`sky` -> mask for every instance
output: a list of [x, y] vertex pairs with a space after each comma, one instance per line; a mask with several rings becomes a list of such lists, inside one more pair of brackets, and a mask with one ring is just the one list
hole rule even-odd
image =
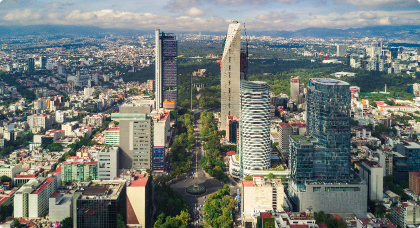
[[228, 24], [232, 21], [238, 21], [245, 24], [247, 29], [255, 31], [294, 30], [317, 27], [322, 28], [337, 28], [342, 29], [384, 25], [420, 25], [420, 0], [54, 0], [0, 0], [0, 26], [23, 25], [73, 25], [96, 26], [104, 28], [126, 28], [138, 30], [152, 30], [158, 27], [166, 31], [226, 31]]

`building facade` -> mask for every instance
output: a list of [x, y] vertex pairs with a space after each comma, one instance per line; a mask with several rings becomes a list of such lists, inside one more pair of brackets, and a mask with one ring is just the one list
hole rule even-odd
[[367, 213], [367, 183], [350, 170], [350, 140], [351, 136], [350, 121], [350, 91], [348, 83], [332, 79], [310, 79], [310, 84], [308, 88], [307, 105], [307, 137], [297, 136], [290, 137], [289, 144], [289, 167], [291, 171], [289, 186], [289, 196], [296, 207], [295, 210], [301, 211], [311, 206], [315, 211], [349, 213]]
[[268, 169], [271, 165], [270, 154], [271, 156], [270, 133], [270, 127], [271, 123], [270, 112], [270, 98], [269, 96], [270, 88], [268, 84], [264, 82], [254, 81], [249, 81], [241, 80], [241, 90], [240, 129], [238, 149], [241, 163], [241, 179], [248, 175], [252, 175], [252, 171]]
[[109, 147], [107, 146], [97, 153], [97, 160], [98, 164], [97, 168], [98, 172], [97, 177], [98, 180], [112, 180], [116, 177], [118, 176], [119, 151], [119, 147]]
[[149, 116], [151, 109], [151, 105], [142, 105], [138, 106], [128, 105], [121, 105], [118, 113], [111, 113], [111, 119], [114, 120], [119, 121], [120, 131], [120, 147], [121, 151], [119, 161], [119, 169], [135, 169], [146, 170], [153, 167], [153, 138], [152, 131], [153, 127], [152, 120]]
[[377, 162], [371, 161], [365, 161], [361, 163], [359, 170], [359, 174], [361, 178], [365, 181], [366, 181], [368, 188], [368, 198], [372, 201], [382, 201], [383, 199], [383, 180], [384, 174], [383, 167], [380, 166]]
[[396, 225], [399, 227], [408, 227], [408, 225], [420, 226], [420, 207], [416, 202], [412, 201], [408, 201], [406, 202], [399, 202], [396, 206], [391, 208], [391, 221]]
[[156, 41], [155, 52], [156, 57], [155, 60], [155, 82], [156, 108], [162, 108], [165, 102], [177, 102], [177, 43], [176, 36], [172, 33], [166, 33], [162, 32], [157, 28], [155, 31], [155, 43]]
[[127, 187], [127, 196], [126, 201], [127, 209], [127, 227], [137, 228], [140, 227], [150, 227], [151, 221], [152, 203], [151, 196], [152, 192], [151, 185], [149, 178], [142, 174], [136, 174], [133, 179]]
[[228, 31], [224, 42], [223, 43], [223, 54], [221, 58], [221, 127], [225, 127], [227, 123], [228, 116], [239, 116], [240, 104], [240, 81], [241, 73], [240, 69], [241, 27], [240, 23], [235, 22], [229, 25]]
[[80, 158], [75, 156], [69, 158], [64, 162], [62, 164], [62, 180], [65, 182], [70, 182], [77, 181], [81, 182], [89, 180], [97, 180], [98, 178], [98, 162], [96, 161], [92, 161], [91, 159], [87, 159], [87, 157], [83, 158]]

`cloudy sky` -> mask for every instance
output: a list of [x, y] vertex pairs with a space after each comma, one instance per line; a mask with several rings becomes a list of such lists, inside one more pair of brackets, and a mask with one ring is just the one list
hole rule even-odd
[[345, 28], [384, 25], [420, 25], [420, 0], [0, 0], [0, 25], [21, 25], [44, 24], [79, 25], [90, 25], [108, 28], [128, 28], [140, 30], [159, 28], [174, 31], [225, 31], [229, 22], [233, 20], [246, 23], [246, 27], [255, 31], [280, 30], [294, 30], [311, 27], [336, 28]]

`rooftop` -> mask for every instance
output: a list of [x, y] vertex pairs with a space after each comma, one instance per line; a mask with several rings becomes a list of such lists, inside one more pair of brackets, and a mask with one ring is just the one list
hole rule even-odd
[[145, 176], [145, 174], [137, 174], [133, 177], [136, 178], [130, 182], [132, 183], [130, 183], [129, 187], [145, 187], [148, 181], [148, 177]]
[[82, 194], [81, 198], [78, 199], [87, 200], [103, 199], [112, 200], [116, 200], [119, 196], [121, 192], [121, 190], [125, 187], [126, 181], [124, 180], [111, 180], [105, 181], [93, 180], [95, 181], [86, 182], [82, 183], [82, 186], [79, 186], [76, 191]]

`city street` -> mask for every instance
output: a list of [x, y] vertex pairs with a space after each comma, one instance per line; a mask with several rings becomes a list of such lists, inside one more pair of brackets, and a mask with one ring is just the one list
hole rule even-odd
[[[199, 163], [202, 156], [204, 156], [204, 151], [200, 139], [201, 124], [195, 122], [195, 133], [196, 143], [194, 147], [195, 151], [193, 155], [192, 170], [194, 172], [194, 176], [189, 175], [188, 177], [173, 184], [170, 184], [172, 188], [180, 193], [186, 201], [191, 213], [193, 220], [192, 224], [196, 225], [196, 221], [200, 220], [201, 223], [203, 220], [202, 216], [204, 203], [208, 195], [215, 192], [223, 187], [225, 183], [221, 182], [207, 174], [202, 168]], [[191, 195], [185, 192], [185, 190], [189, 185], [200, 184], [206, 188], [206, 193], [197, 196]], [[231, 195], [236, 194], [236, 189], [238, 189], [238, 185], [234, 182], [232, 184], [231, 180], [230, 183], [227, 183], [231, 189]], [[199, 218], [197, 218], [197, 214], [195, 212], [197, 207], [199, 210]], [[197, 120], [199, 117], [195, 119]]]

